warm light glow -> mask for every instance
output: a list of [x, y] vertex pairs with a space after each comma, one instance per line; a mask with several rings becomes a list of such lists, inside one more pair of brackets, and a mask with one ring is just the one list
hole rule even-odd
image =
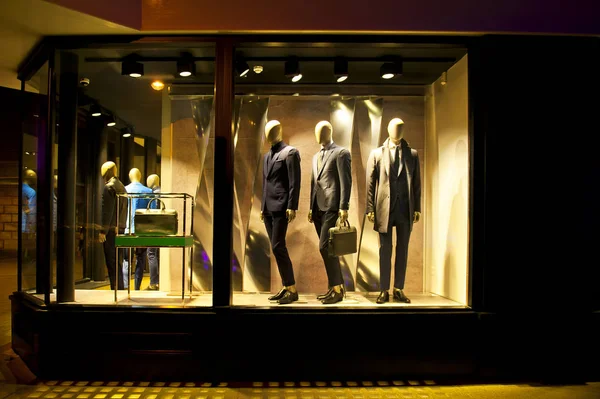
[[240, 77], [243, 77], [247, 75], [249, 71], [249, 69], [245, 69], [240, 75]]
[[111, 127], [116, 125], [116, 122], [110, 121], [112, 122], [109, 122], [108, 121], [107, 126], [110, 126]]
[[163, 89], [164, 89], [165, 86], [163, 82], [157, 80], [151, 83], [151, 86], [154, 90], [159, 91]]
[[124, 133], [122, 136], [125, 138], [127, 138], [131, 136], [131, 133]]
[[189, 71], [182, 71], [181, 73], [180, 71], [180, 76], [184, 77], [188, 77], [191, 76], [192, 73]]
[[302, 74], [297, 74], [299, 75], [295, 75], [292, 79], [292, 82], [297, 82], [302, 79]]
[[93, 118], [94, 117], [98, 117], [101, 116], [101, 112], [94, 112], [96, 113], [92, 113]]
[[253, 67], [253, 71], [257, 74], [258, 74], [262, 73], [264, 69], [263, 66], [259, 65], [257, 65]]
[[142, 76], [140, 73], [131, 73], [129, 76], [133, 78], [138, 78]]
[[386, 79], [392, 79], [395, 75], [391, 73], [388, 73], [381, 76], [383, 77], [381, 78]]
[[348, 76], [344, 76], [346, 75], [338, 77], [337, 82], [340, 83], [345, 81], [346, 79], [347, 81]]

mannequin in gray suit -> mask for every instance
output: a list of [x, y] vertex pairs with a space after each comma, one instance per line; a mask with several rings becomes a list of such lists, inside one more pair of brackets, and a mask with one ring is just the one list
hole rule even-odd
[[408, 303], [412, 302], [403, 292], [406, 272], [409, 240], [413, 225], [420, 220], [421, 197], [420, 165], [417, 151], [409, 147], [403, 136], [404, 122], [398, 118], [394, 118], [388, 125], [388, 137], [381, 147], [374, 149], [370, 154], [367, 166], [367, 203], [366, 210], [369, 221], [374, 222], [374, 229], [379, 232], [380, 242], [380, 294], [376, 303], [381, 304], [389, 301], [389, 294], [391, 270], [392, 240], [392, 228], [396, 226], [396, 243], [395, 274], [393, 296], [394, 301]]
[[328, 292], [317, 297], [324, 304], [332, 304], [342, 301], [344, 296], [344, 286], [339, 257], [329, 257], [328, 248], [329, 229], [335, 227], [337, 220], [340, 224], [347, 221], [352, 180], [351, 175], [351, 156], [348, 150], [333, 143], [332, 138], [332, 125], [326, 121], [320, 121], [315, 128], [315, 135], [317, 142], [321, 145], [321, 149], [313, 158], [313, 165], [311, 177], [311, 195], [308, 219], [310, 223], [314, 223], [319, 239], [319, 247], [321, 255], [324, 261], [330, 288]]

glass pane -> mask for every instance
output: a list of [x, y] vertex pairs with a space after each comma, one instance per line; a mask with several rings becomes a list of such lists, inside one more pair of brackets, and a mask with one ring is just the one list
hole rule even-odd
[[38, 168], [38, 136], [45, 134], [47, 127], [48, 81], [48, 63], [45, 63], [41, 69], [25, 84], [26, 107], [24, 117], [22, 143], [23, 148], [21, 173], [22, 183], [20, 191], [21, 199], [21, 207], [20, 212], [21, 222], [19, 228], [21, 239], [21, 284], [22, 290], [34, 293], [36, 289], [36, 243], [37, 205], [39, 200], [37, 196]]
[[[236, 48], [235, 153], [235, 202], [233, 231], [234, 255], [232, 262], [235, 306], [265, 306], [285, 304], [295, 307], [367, 307], [390, 306], [430, 307], [464, 307], [467, 302], [468, 196], [468, 150], [466, 49], [460, 46], [407, 44], [379, 45], [319, 43], [277, 45], [252, 43]], [[356, 248], [343, 249], [346, 243]]]
[[[75, 301], [84, 304], [112, 304], [128, 306], [212, 306], [212, 272], [209, 259], [213, 232], [201, 218], [212, 214], [201, 206], [209, 199], [205, 196], [207, 181], [212, 181], [212, 168], [202, 167], [212, 161], [209, 138], [212, 134], [212, 96], [208, 101], [209, 107], [200, 109], [198, 96], [214, 92], [214, 46], [205, 44], [191, 45], [185, 48], [169, 47], [134, 47], [85, 49], [62, 52], [59, 58], [64, 61], [57, 72], [60, 79], [61, 73], [76, 68], [78, 76], [77, 99], [77, 178], [75, 216], [76, 224]], [[191, 88], [193, 93], [180, 97], [173, 94], [179, 86]], [[189, 68], [190, 76], [180, 76], [181, 68]], [[179, 56], [189, 64], [184, 65], [175, 61]], [[70, 58], [72, 65], [65, 65], [64, 60]], [[59, 161], [58, 168], [69, 167]], [[194, 211], [195, 197], [200, 202]], [[199, 223], [203, 228], [193, 230]]]

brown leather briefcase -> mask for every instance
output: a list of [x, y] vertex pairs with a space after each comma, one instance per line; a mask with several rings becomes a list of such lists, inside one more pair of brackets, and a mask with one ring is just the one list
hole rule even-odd
[[328, 250], [329, 256], [340, 256], [357, 252], [357, 232], [355, 227], [351, 227], [347, 220], [342, 226], [338, 225], [337, 226], [329, 229], [329, 241]]

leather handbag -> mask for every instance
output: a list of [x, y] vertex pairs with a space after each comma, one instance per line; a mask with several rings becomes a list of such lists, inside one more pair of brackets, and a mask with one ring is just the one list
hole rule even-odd
[[348, 221], [346, 220], [343, 225], [336, 224], [336, 227], [329, 228], [329, 241], [328, 250], [329, 256], [340, 256], [357, 252], [357, 231], [355, 227], [351, 227]]
[[[178, 214], [176, 210], [172, 209], [165, 209], [164, 203], [157, 198], [153, 198], [148, 204], [146, 209], [139, 209], [135, 211], [134, 220], [135, 230], [135, 234], [139, 236], [164, 236], [177, 235], [178, 231]], [[150, 209], [151, 205], [154, 201], [158, 201], [160, 208], [158, 209]]]

